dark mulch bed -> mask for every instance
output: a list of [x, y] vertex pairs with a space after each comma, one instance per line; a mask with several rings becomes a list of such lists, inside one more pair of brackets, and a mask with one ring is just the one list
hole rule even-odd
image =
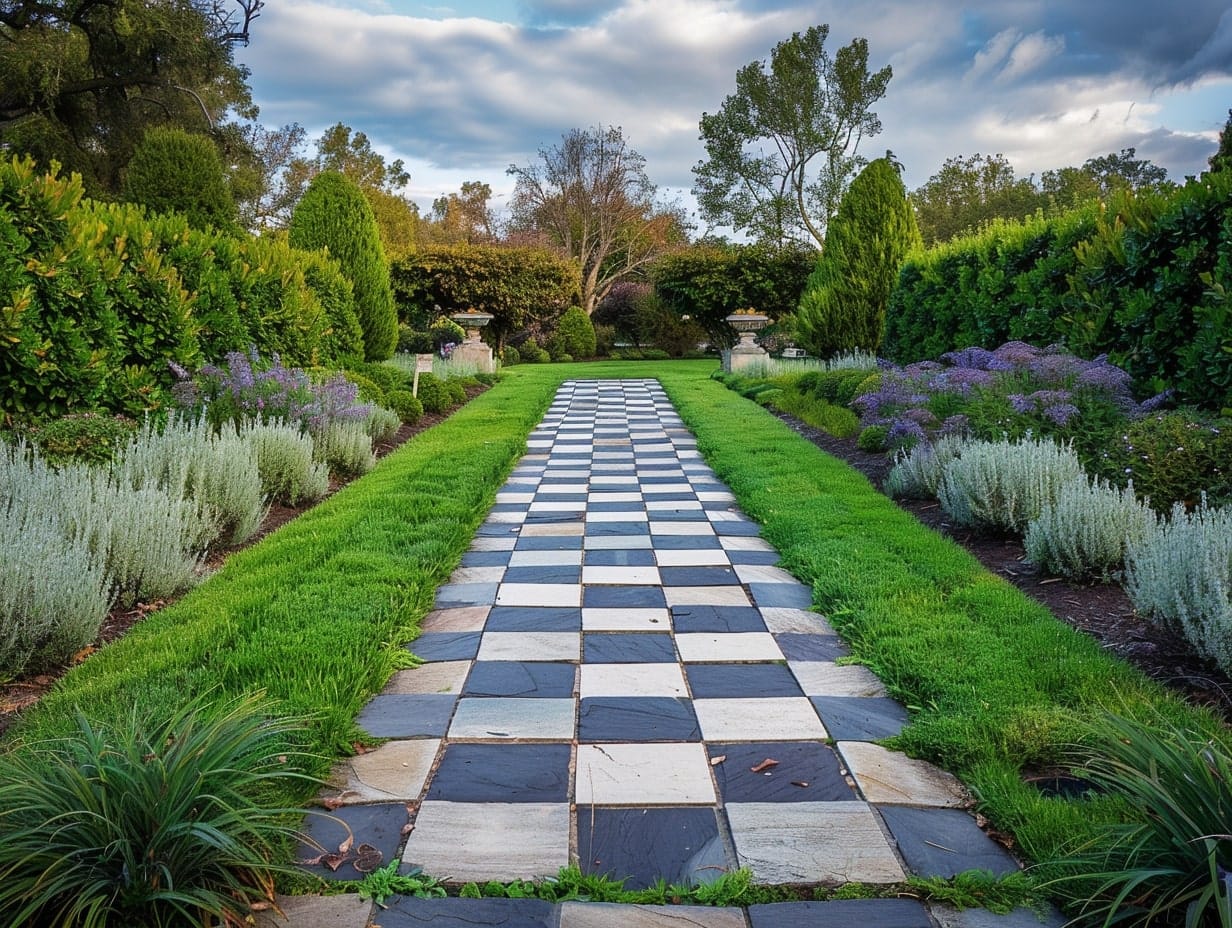
[[[99, 648], [120, 638], [145, 617], [169, 604], [170, 599], [139, 604], [132, 608], [115, 608], [106, 618], [94, 643], [81, 651], [69, 664], [35, 675], [25, 677], [0, 685], [0, 736], [16, 721], [22, 711], [37, 702], [72, 666], [85, 660]], [[314, 503], [295, 507], [274, 504], [254, 536], [241, 545], [219, 549], [211, 554], [204, 565], [208, 574], [218, 569], [230, 555], [251, 545], [312, 507]], [[402, 426], [390, 441], [377, 445], [374, 450], [378, 459], [391, 452], [415, 435], [443, 421], [449, 414], [426, 414], [415, 424]], [[481, 386], [467, 388], [467, 401], [488, 388]], [[326, 499], [347, 482], [334, 479], [331, 483]]]
[[[1130, 663], [1155, 680], [1179, 692], [1195, 703], [1210, 706], [1232, 721], [1232, 680], [1193, 653], [1184, 640], [1139, 618], [1121, 587], [1113, 583], [1079, 584], [1041, 574], [1027, 561], [1019, 538], [980, 533], [952, 524], [936, 501], [899, 500], [898, 505], [921, 522], [961, 544], [986, 567], [1050, 609], [1059, 618], [1094, 638], [1105, 650]], [[826, 452], [841, 459], [865, 475], [879, 490], [892, 465], [886, 455], [866, 453], [857, 447], [855, 439], [839, 439], [790, 417], [778, 414], [788, 426]]]

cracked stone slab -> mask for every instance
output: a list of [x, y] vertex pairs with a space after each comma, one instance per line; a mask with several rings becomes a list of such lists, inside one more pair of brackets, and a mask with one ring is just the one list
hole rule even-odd
[[369, 752], [352, 757], [336, 768], [331, 779], [334, 794], [345, 805], [364, 803], [418, 800], [434, 761], [440, 745], [440, 739], [390, 741]]
[[277, 896], [276, 903], [281, 912], [269, 911], [256, 913], [256, 928], [366, 928], [372, 908], [372, 901], [360, 899], [357, 894], [342, 894], [329, 896], [312, 895], [298, 896]]
[[836, 744], [847, 767], [855, 779], [860, 790], [870, 803], [940, 807], [963, 807], [969, 803], [969, 796], [959, 780], [952, 775], [925, 761], [917, 760], [868, 742], [843, 741]]
[[904, 871], [882, 831], [876, 815], [865, 802], [790, 803], [728, 803], [725, 808], [740, 865], [750, 868], [756, 881], [762, 883], [812, 883], [839, 884], [849, 882], [884, 884], [899, 882], [905, 878]]
[[403, 865], [421, 867], [423, 871], [450, 882], [528, 879], [554, 877], [569, 861], [570, 813], [567, 803], [483, 803], [427, 801], [421, 805], [402, 856]]
[[560, 928], [748, 928], [742, 909], [699, 906], [651, 906], [568, 902], [561, 905]]

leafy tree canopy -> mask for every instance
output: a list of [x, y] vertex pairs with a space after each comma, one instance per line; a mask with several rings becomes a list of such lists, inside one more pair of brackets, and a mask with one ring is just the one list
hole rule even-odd
[[977, 153], [968, 157], [956, 156], [948, 158], [937, 173], [910, 195], [916, 217], [925, 245], [942, 242], [999, 218], [1021, 218], [1032, 213], [1042, 205], [1041, 197], [1031, 178], [1018, 178], [1012, 165], [1003, 154], [985, 155]]
[[718, 113], [702, 115], [699, 128], [708, 158], [695, 167], [696, 185], [693, 189], [706, 220], [750, 233], [759, 239], [776, 245], [798, 240], [822, 246], [825, 227], [851, 177], [864, 162], [857, 153], [861, 140], [881, 132], [881, 122], [870, 107], [883, 97], [892, 74], [890, 66], [869, 73], [867, 40], [858, 37], [832, 57], [824, 46], [830, 30], [824, 23], [793, 35], [773, 48], [768, 71], [763, 61], [755, 61], [737, 71], [735, 93], [725, 99]]
[[1219, 146], [1216, 152], [1209, 160], [1209, 168], [1212, 172], [1224, 170], [1232, 166], [1232, 109], [1229, 108], [1228, 119], [1219, 137]]
[[629, 147], [619, 127], [574, 129], [564, 134], [559, 145], [539, 150], [539, 160], [526, 166], [511, 165], [507, 172], [517, 179], [512, 202], [512, 227], [515, 232], [539, 232], [578, 263], [580, 268], [582, 306], [589, 315], [616, 282], [646, 266], [670, 245], [685, 240], [685, 223], [679, 209], [656, 203], [656, 189], [645, 172], [645, 158]]
[[198, 132], [215, 130], [229, 110], [255, 115], [246, 81], [247, 71], [233, 61], [232, 45], [247, 40], [249, 27], [263, 5], [261, 0], [25, 0], [0, 0], [0, 140], [17, 152], [30, 152], [44, 167], [54, 160], [82, 175], [89, 191], [118, 193], [123, 169], [149, 126], [174, 125]]
[[447, 194], [434, 200], [430, 220], [421, 224], [421, 232], [424, 239], [437, 243], [455, 243], [478, 244], [493, 242], [496, 238], [496, 218], [490, 205], [492, 192], [489, 184], [477, 181], [467, 181], [462, 184], [460, 192]]

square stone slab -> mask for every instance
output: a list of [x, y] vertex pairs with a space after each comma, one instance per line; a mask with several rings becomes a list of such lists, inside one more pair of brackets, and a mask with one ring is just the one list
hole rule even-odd
[[703, 604], [733, 606], [747, 606], [751, 605], [748, 595], [741, 586], [690, 586], [664, 587], [668, 606]]
[[495, 604], [499, 606], [512, 606], [577, 607], [581, 605], [582, 586], [575, 584], [558, 584], [524, 583], [519, 584], [501, 583], [495, 595]]
[[775, 566], [741, 564], [734, 568], [740, 582], [748, 584], [757, 583], [778, 583], [799, 584], [799, 580], [783, 569]]
[[449, 585], [460, 585], [474, 583], [482, 583], [501, 582], [506, 570], [504, 565], [498, 566], [472, 566], [468, 567], [464, 566], [455, 569], [449, 578]]
[[568, 801], [571, 749], [568, 744], [486, 744], [452, 743], [447, 745], [428, 792], [426, 799], [456, 802], [511, 802], [564, 803]]
[[700, 741], [700, 733], [695, 715], [688, 698], [654, 697], [583, 697], [580, 702], [577, 735], [579, 742], [683, 742]]
[[670, 521], [661, 520], [649, 522], [651, 536], [682, 536], [693, 538], [715, 534], [714, 529], [710, 522], [693, 520], [685, 521]]
[[583, 535], [585, 528], [584, 522], [579, 521], [571, 522], [553, 522], [530, 524], [523, 525], [520, 534], [521, 538], [538, 537], [566, 537]]
[[656, 552], [657, 561], [660, 567], [688, 567], [727, 566], [731, 563], [728, 554], [720, 548], [713, 549], [696, 549], [660, 550]]
[[363, 879], [364, 874], [355, 869], [358, 848], [366, 843], [375, 849], [380, 859], [377, 868], [385, 866], [394, 859], [402, 837], [402, 832], [410, 817], [405, 802], [347, 805], [326, 813], [308, 813], [300, 830], [308, 840], [299, 844], [295, 858], [300, 861], [314, 859], [324, 853], [336, 853], [349, 838], [352, 847], [336, 871], [323, 864], [301, 865], [305, 871], [329, 881]]
[[581, 627], [581, 607], [573, 608], [551, 607], [511, 607], [495, 606], [489, 613], [485, 630], [489, 632], [579, 632]]
[[698, 699], [693, 702], [705, 741], [773, 741], [824, 740], [828, 735], [808, 699], [803, 697], [757, 699]]
[[786, 666], [775, 663], [743, 664], [689, 664], [685, 668], [691, 694], [695, 699], [714, 698], [750, 698], [803, 696], [799, 684]]
[[612, 632], [608, 633], [588, 632], [583, 635], [583, 660], [588, 664], [676, 662], [675, 646], [669, 634]]
[[501, 566], [508, 566], [512, 552], [494, 551], [467, 551], [461, 558], [461, 566], [468, 567]]
[[692, 566], [664, 567], [660, 569], [663, 585], [675, 587], [730, 586], [737, 586], [740, 582], [731, 566], [723, 565], [719, 566]]
[[1008, 852], [985, 834], [968, 813], [963, 810], [883, 806], [878, 809], [894, 837], [910, 871], [919, 876], [949, 878], [969, 869], [986, 870], [998, 875], [1014, 872], [1019, 867]]
[[578, 550], [582, 549], [582, 535], [568, 536], [559, 535], [553, 536], [537, 535], [524, 533], [516, 539], [516, 544], [512, 546], [514, 551], [557, 551]]
[[676, 605], [671, 610], [674, 629], [678, 633], [698, 633], [763, 632], [767, 630], [760, 613], [755, 607], [747, 606], [695, 605]]
[[357, 724], [371, 735], [378, 738], [416, 738], [439, 737], [444, 734], [458, 699], [457, 695], [434, 694], [424, 695], [391, 694], [374, 696], [357, 716]]
[[705, 751], [701, 743], [635, 743], [631, 744], [582, 744], [577, 749], [575, 793], [579, 819], [590, 813], [581, 806], [598, 805], [714, 805], [715, 795]]
[[753, 600], [758, 607], [779, 607], [807, 609], [812, 605], [812, 590], [803, 584], [778, 582], [770, 583], [752, 582], [747, 585]]
[[774, 551], [774, 547], [760, 537], [725, 536], [721, 540], [721, 545], [724, 549], [732, 551], [740, 550], [749, 551]]
[[[561, 867], [569, 862], [570, 813], [568, 803], [463, 803], [427, 801], [421, 805], [402, 857], [403, 863], [450, 882], [554, 878]], [[439, 902], [457, 903], [472, 900], [446, 899]], [[382, 915], [383, 928], [388, 928], [387, 919]]]
[[518, 539], [513, 534], [506, 537], [488, 537], [480, 536], [473, 539], [469, 550], [482, 552], [501, 551], [509, 551], [513, 550]]
[[581, 567], [577, 565], [532, 565], [506, 568], [502, 580], [508, 584], [520, 585], [527, 584], [573, 585], [581, 583]]
[[480, 697], [460, 699], [448, 736], [453, 740], [515, 740], [570, 741], [574, 736], [574, 699]]
[[897, 735], [907, 723], [908, 715], [903, 706], [893, 699], [826, 696], [814, 696], [811, 700], [831, 737], [840, 741], [877, 741]]
[[481, 661], [577, 661], [580, 655], [581, 635], [574, 632], [485, 632], [476, 658]]
[[418, 801], [441, 744], [439, 739], [391, 740], [366, 753], [349, 758], [338, 766], [331, 777], [330, 795], [345, 804], [402, 801]]
[[662, 631], [670, 628], [670, 617], [667, 608], [587, 608], [582, 610], [582, 628], [586, 631]]
[[276, 902], [282, 913], [267, 911], [256, 914], [256, 928], [366, 928], [372, 908], [372, 901], [360, 899], [358, 894], [341, 894], [330, 896], [311, 895], [297, 896], [278, 896]]
[[854, 926], [869, 926], [873, 928], [933, 928], [925, 906], [913, 899], [861, 899], [818, 902], [801, 902], [755, 905], [747, 909], [752, 928], [850, 928]]
[[850, 652], [845, 643], [836, 634], [816, 634], [789, 633], [774, 635], [780, 648], [789, 661], [802, 662], [815, 661], [834, 662], [838, 657], [848, 656]]
[[857, 664], [841, 665], [826, 661], [798, 662], [789, 659], [789, 666], [806, 695], [814, 696], [884, 697], [886, 692], [882, 683], [868, 668]]
[[910, 758], [903, 754], [867, 742], [846, 741], [836, 744], [844, 761], [864, 796], [870, 802], [884, 804], [915, 805], [939, 807], [961, 807], [969, 803], [969, 797], [961, 783], [954, 776], [927, 762]]
[[688, 535], [682, 533], [678, 535], [666, 534], [659, 534], [653, 537], [653, 546], [656, 551], [671, 550], [722, 550], [718, 537], [711, 535]]
[[757, 883], [814, 883], [837, 884], [852, 882], [884, 884], [902, 881], [906, 876], [882, 832], [875, 814], [866, 803], [852, 801], [812, 803], [727, 803], [725, 808], [740, 865], [750, 868]]
[[806, 633], [806, 635], [834, 635], [834, 630], [823, 616], [801, 609], [785, 609], [780, 606], [769, 606], [761, 611], [769, 630], [776, 633]]
[[446, 662], [427, 663], [394, 672], [381, 694], [455, 694], [460, 692], [471, 665], [471, 661], [444, 661]]
[[781, 558], [777, 552], [751, 551], [737, 551], [728, 552], [732, 565], [739, 565], [776, 566]]
[[640, 906], [598, 903], [566, 902], [561, 905], [560, 928], [749, 928], [742, 909], [720, 908], [704, 906]]
[[713, 520], [714, 513], [711, 513], [714, 531], [721, 536], [743, 536], [747, 537], [760, 535], [760, 525], [750, 520], [733, 521]]
[[455, 606], [479, 606], [492, 604], [496, 596], [498, 584], [496, 580], [489, 582], [473, 582], [442, 585], [436, 589], [435, 604], [437, 608], [445, 608]]
[[587, 565], [582, 572], [582, 579], [585, 584], [644, 585], [660, 585], [659, 569], [652, 566], [595, 566]]
[[584, 539], [584, 547], [586, 551], [599, 550], [634, 550], [639, 549], [648, 550], [652, 548], [652, 541], [649, 535], [617, 536], [609, 536], [589, 534]]
[[681, 666], [674, 662], [657, 662], [646, 664], [582, 664], [580, 672], [579, 693], [582, 698], [614, 696], [687, 697], [688, 692]]
[[480, 639], [480, 631], [472, 632], [424, 632], [407, 646], [410, 651], [424, 661], [448, 661], [471, 660], [477, 655]]
[[603, 608], [663, 608], [667, 605], [662, 588], [656, 586], [636, 585], [588, 585], [583, 588], [582, 604], [584, 609]]
[[742, 632], [738, 633], [677, 633], [676, 638], [677, 648], [683, 661], [689, 662], [744, 661], [769, 661], [782, 660], [784, 656], [772, 636], [767, 633]]
[[[743, 802], [811, 802], [852, 801], [858, 798], [842, 773], [837, 756], [830, 746], [821, 743], [801, 741], [797, 742], [774, 742], [710, 744], [708, 748], [720, 796], [724, 803]], [[777, 764], [755, 772], [753, 768], [763, 765], [766, 760], [775, 760]], [[714, 765], [715, 758], [725, 759]]]
[[465, 696], [564, 698], [573, 697], [575, 688], [575, 668], [572, 664], [562, 663], [510, 661], [477, 661], [473, 666], [462, 691]]
[[695, 885], [712, 882], [721, 874], [735, 869], [733, 861], [727, 858], [715, 811], [708, 808], [685, 807], [681, 808], [596, 808], [578, 815], [578, 856], [582, 872], [598, 874], [623, 882], [627, 890], [648, 888], [661, 879], [668, 883]]
[[599, 549], [587, 551], [585, 558], [585, 567], [652, 567], [656, 565], [655, 553], [652, 549]]
[[510, 553], [508, 557], [508, 567], [549, 566], [580, 566], [582, 562], [582, 552], [576, 549], [567, 551], [515, 551]]
[[426, 615], [420, 625], [422, 632], [463, 632], [478, 631], [483, 629], [490, 607], [485, 606], [466, 606], [433, 610]]

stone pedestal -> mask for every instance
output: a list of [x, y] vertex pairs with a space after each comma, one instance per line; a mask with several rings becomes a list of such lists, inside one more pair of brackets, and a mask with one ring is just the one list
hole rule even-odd
[[466, 337], [462, 344], [457, 346], [453, 351], [451, 359], [461, 364], [474, 365], [479, 372], [492, 373], [496, 372], [492, 349], [481, 339], [480, 330], [495, 318], [490, 314], [472, 310], [454, 314], [450, 317], [466, 330]]
[[769, 321], [768, 317], [759, 313], [748, 311], [738, 311], [726, 317], [726, 321], [739, 333], [740, 340], [735, 346], [723, 352], [722, 361], [722, 371], [731, 373], [763, 362], [769, 357], [767, 352], [755, 343], [755, 336]]

